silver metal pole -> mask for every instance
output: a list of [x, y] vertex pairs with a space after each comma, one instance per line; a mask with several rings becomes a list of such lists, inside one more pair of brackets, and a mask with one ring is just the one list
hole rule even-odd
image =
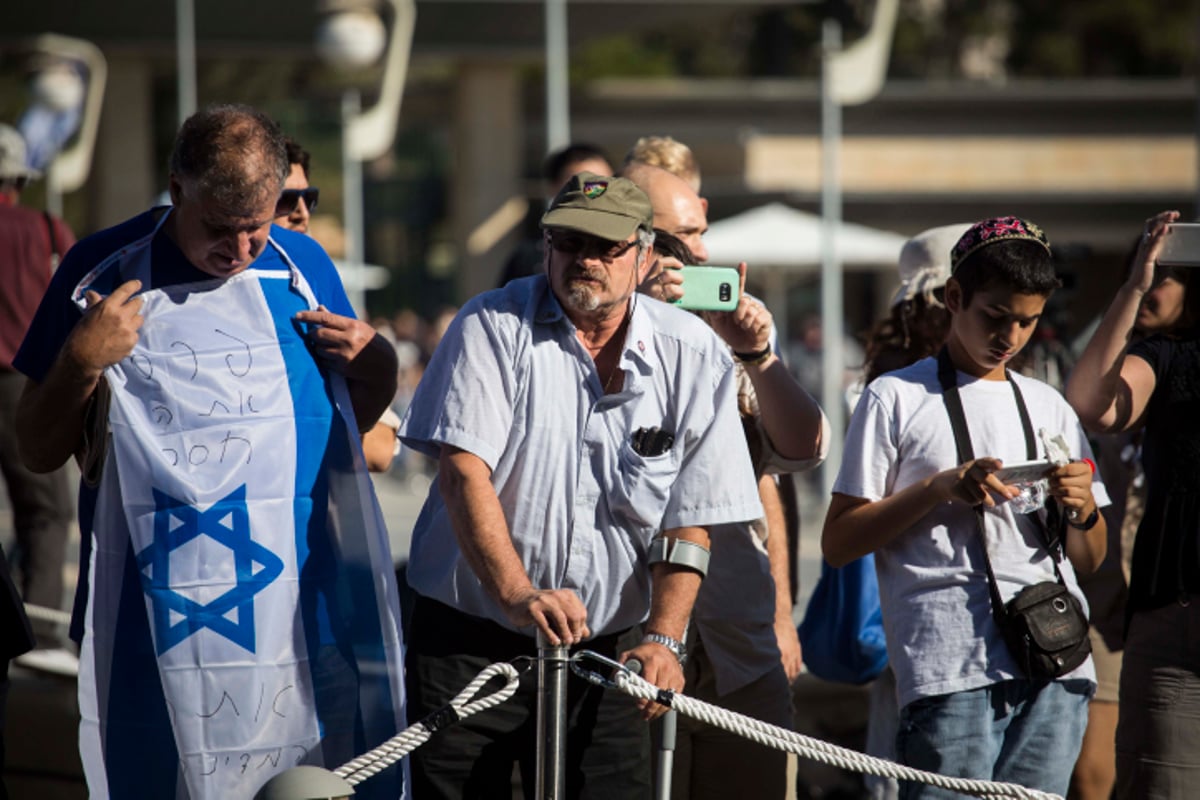
[[180, 125], [196, 111], [198, 100], [196, 69], [196, 58], [194, 8], [193, 0], [176, 0], [177, 74], [178, 111]]
[[565, 773], [568, 658], [568, 649], [565, 645], [551, 646], [540, 629], [537, 636], [538, 654], [537, 752], [537, 779], [535, 796], [540, 800], [562, 800], [565, 796]]
[[566, 0], [545, 0], [545, 44], [546, 56], [545, 71], [547, 152], [563, 148], [570, 143], [570, 133], [568, 39], [568, 26]]
[[822, 30], [823, 61], [821, 85], [822, 185], [821, 200], [822, 224], [821, 232], [822, 405], [833, 432], [828, 456], [823, 465], [823, 485], [825, 497], [829, 497], [840, 466], [845, 419], [842, 383], [844, 371], [843, 334], [843, 276], [836, 243], [836, 233], [841, 223], [842, 207], [840, 170], [841, 107], [833, 96], [831, 61], [841, 48], [841, 26], [835, 19], [825, 19]]
[[351, 121], [355, 119], [361, 110], [361, 101], [358, 89], [345, 89], [342, 96], [343, 172], [343, 208], [345, 239], [343, 269], [349, 272], [346, 282], [347, 295], [356, 314], [361, 318], [365, 312], [365, 296], [362, 266], [365, 262], [365, 232], [362, 163], [355, 154], [350, 139]]
[[671, 709], [661, 717], [660, 722], [661, 743], [658, 754], [658, 770], [655, 796], [657, 800], [670, 800], [672, 788], [673, 760], [677, 735], [678, 717], [676, 709]]

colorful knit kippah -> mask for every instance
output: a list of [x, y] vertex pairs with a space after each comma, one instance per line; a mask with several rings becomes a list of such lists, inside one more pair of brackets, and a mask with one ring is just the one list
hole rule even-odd
[[951, 273], [970, 255], [983, 247], [1005, 240], [1022, 239], [1036, 242], [1046, 249], [1047, 253], [1051, 253], [1049, 243], [1043, 231], [1035, 224], [1014, 216], [1007, 216], [988, 219], [975, 224], [962, 235], [951, 251]]

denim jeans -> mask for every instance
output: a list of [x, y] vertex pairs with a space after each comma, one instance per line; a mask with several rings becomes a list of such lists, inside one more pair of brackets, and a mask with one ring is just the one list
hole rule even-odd
[[[907, 766], [953, 777], [1007, 782], [1065, 796], [1072, 769], [1080, 749], [1093, 684], [1083, 680], [1046, 682], [1017, 679], [993, 684], [982, 688], [926, 698], [912, 702], [901, 710], [896, 759]], [[900, 800], [957, 798], [961, 795], [920, 783], [902, 782]]]

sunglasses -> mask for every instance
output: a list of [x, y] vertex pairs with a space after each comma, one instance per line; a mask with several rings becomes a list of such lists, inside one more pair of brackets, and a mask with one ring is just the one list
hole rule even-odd
[[277, 217], [289, 215], [295, 211], [302, 198], [308, 211], [312, 212], [317, 206], [319, 199], [319, 190], [316, 186], [303, 189], [284, 189], [277, 203], [275, 215]]
[[598, 237], [574, 233], [567, 233], [551, 232], [550, 237], [550, 245], [554, 250], [569, 255], [579, 256], [585, 258], [596, 258], [606, 262], [611, 262], [621, 257], [633, 247], [639, 244], [637, 240], [615, 243]]

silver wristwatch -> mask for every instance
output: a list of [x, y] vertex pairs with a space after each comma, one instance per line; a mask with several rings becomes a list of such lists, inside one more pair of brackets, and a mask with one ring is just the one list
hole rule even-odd
[[687, 654], [684, 643], [672, 637], [663, 634], [648, 632], [643, 637], [642, 642], [659, 644], [665, 647], [675, 655], [681, 665], [685, 663]]

